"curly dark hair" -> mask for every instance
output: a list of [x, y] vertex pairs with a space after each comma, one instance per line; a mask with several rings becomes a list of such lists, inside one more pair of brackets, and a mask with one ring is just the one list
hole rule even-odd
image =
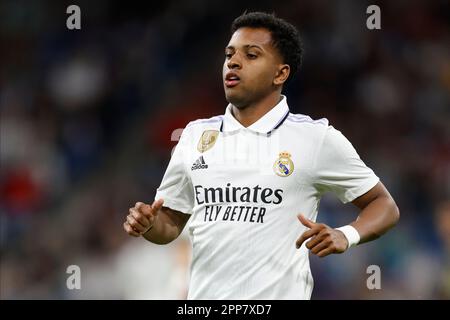
[[289, 64], [291, 71], [287, 81], [291, 80], [301, 65], [302, 61], [303, 48], [301, 39], [298, 31], [296, 27], [287, 21], [277, 17], [273, 14], [262, 12], [246, 12], [235, 19], [231, 26], [231, 31], [232, 35], [237, 29], [245, 27], [258, 28], [264, 28], [270, 31], [272, 38], [272, 44], [280, 53], [284, 63]]

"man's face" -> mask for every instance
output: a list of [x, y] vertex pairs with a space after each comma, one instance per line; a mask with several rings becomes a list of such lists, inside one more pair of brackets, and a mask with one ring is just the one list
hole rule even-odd
[[257, 101], [271, 93], [278, 88], [280, 84], [274, 81], [282, 65], [282, 61], [278, 52], [273, 46], [270, 31], [262, 28], [253, 28], [245, 27], [237, 30], [232, 36], [225, 50], [225, 61], [223, 67], [223, 76], [225, 95], [228, 102], [239, 108], [243, 108]]

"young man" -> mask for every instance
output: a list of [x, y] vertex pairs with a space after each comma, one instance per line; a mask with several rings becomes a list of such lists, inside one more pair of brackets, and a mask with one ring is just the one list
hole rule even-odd
[[[265, 13], [254, 12], [242, 15], [233, 22], [231, 39], [225, 49], [223, 76], [225, 95], [229, 104], [224, 115], [189, 123], [185, 129], [172, 157], [152, 205], [139, 202], [129, 211], [124, 227], [128, 234], [159, 244], [169, 243], [178, 237], [190, 218], [189, 231], [194, 246], [188, 299], [310, 299], [313, 285], [309, 264], [308, 251], [321, 257], [346, 251], [351, 246], [376, 239], [396, 224], [399, 218], [399, 211], [394, 201], [377, 176], [362, 161], [349, 141], [325, 119], [313, 121], [309, 116], [290, 114], [286, 97], [281, 94], [284, 83], [293, 75], [300, 65], [302, 52], [300, 38], [295, 27], [283, 20]], [[320, 197], [327, 191], [333, 191], [343, 203], [351, 202], [361, 210], [357, 219], [348, 225], [336, 229], [316, 221]]]

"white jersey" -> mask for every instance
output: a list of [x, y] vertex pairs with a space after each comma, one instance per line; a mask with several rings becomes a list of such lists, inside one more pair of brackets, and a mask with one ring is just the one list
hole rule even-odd
[[351, 201], [370, 190], [379, 180], [372, 170], [365, 165], [351, 144], [339, 131], [328, 125], [328, 119], [312, 120], [309, 116], [290, 114], [286, 99], [283, 95], [282, 101], [251, 126], [245, 128], [232, 116], [230, 104], [224, 116], [190, 122], [185, 129], [171, 159], [155, 198], [164, 198], [164, 206], [192, 215], [187, 226], [193, 247], [193, 252], [188, 299], [309, 299], [312, 293], [313, 281], [310, 270], [308, 252], [304, 243], [300, 249], [295, 248], [296, 239], [307, 229], [297, 220], [297, 214], [302, 213], [315, 222], [321, 197], [326, 191], [333, 191], [343, 203]]

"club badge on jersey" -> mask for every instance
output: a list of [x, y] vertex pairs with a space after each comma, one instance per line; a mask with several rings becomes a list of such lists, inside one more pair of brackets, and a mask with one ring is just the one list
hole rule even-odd
[[202, 153], [212, 148], [216, 142], [219, 134], [219, 131], [215, 130], [207, 130], [205, 131], [204, 131], [199, 141], [197, 148], [200, 153]]
[[291, 154], [288, 152], [284, 151], [279, 154], [279, 157], [275, 162], [273, 166], [274, 171], [278, 176], [282, 177], [286, 177], [290, 175], [291, 175], [294, 170], [294, 164], [292, 160], [291, 159]]

